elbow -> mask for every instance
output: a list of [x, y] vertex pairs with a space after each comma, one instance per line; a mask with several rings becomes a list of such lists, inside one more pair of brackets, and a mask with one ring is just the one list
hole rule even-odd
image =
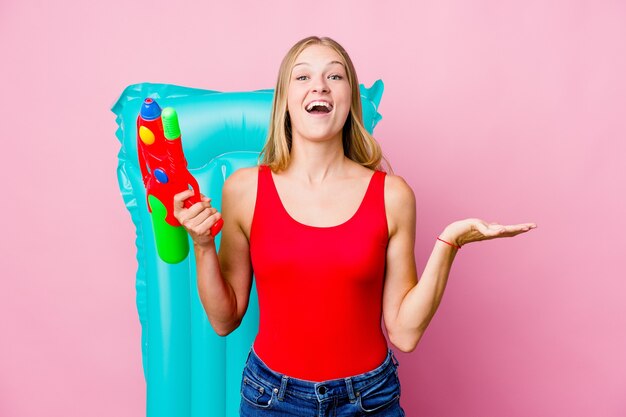
[[232, 331], [232, 330], [218, 329], [214, 329], [217, 335], [221, 337], [225, 337], [229, 335]]
[[394, 343], [392, 342], [394, 346], [398, 348], [401, 352], [406, 353], [410, 353], [414, 351], [416, 349], [417, 343], [402, 344], [398, 343]]
[[239, 321], [227, 326], [216, 326], [212, 324], [211, 324], [214, 330], [218, 336], [225, 337], [227, 336], [237, 329], [241, 323], [241, 321]]
[[421, 338], [422, 334], [421, 332], [404, 332], [403, 334], [397, 335], [395, 337], [391, 334], [389, 334], [389, 338], [391, 343], [397, 348], [404, 353], [409, 353], [413, 352], [416, 348], [418, 343]]

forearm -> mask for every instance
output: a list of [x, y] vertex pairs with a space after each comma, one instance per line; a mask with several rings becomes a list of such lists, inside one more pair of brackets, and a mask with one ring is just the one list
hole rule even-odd
[[194, 245], [194, 250], [196, 259], [197, 285], [200, 298], [209, 321], [218, 335], [225, 336], [238, 326], [237, 309], [237, 303], [235, 294], [231, 286], [223, 277], [215, 247], [215, 244], [208, 247]]
[[[404, 347], [403, 350], [409, 351], [413, 350], [435, 314], [443, 296], [452, 264], [458, 249], [436, 239], [434, 247], [419, 281], [405, 296], [400, 306], [396, 324], [395, 342]], [[449, 232], [445, 231], [440, 236], [443, 240], [454, 243], [454, 238]]]

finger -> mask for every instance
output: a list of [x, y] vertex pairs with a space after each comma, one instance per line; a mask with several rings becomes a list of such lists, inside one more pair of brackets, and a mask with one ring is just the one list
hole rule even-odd
[[182, 192], [175, 195], [174, 196], [174, 208], [182, 209], [184, 206], [184, 201], [190, 197], [194, 194], [193, 190], [186, 190]]
[[519, 226], [521, 231], [525, 232], [535, 228], [537, 227], [536, 224], [532, 223], [527, 223]]
[[202, 212], [215, 209], [210, 206], [210, 203], [206, 202], [198, 202], [189, 207], [188, 212], [190, 217], [194, 217], [198, 216]]
[[209, 209], [205, 209], [196, 215], [188, 217], [183, 225], [189, 230], [197, 234], [203, 233], [199, 230], [201, 224], [212, 215], [216, 212], [216, 209], [210, 208]]
[[492, 223], [489, 223], [489, 225], [488, 229], [494, 233], [494, 235], [496, 235], [507, 232], [506, 231], [506, 226], [496, 222]]
[[473, 229], [482, 235], [486, 235], [485, 234], [487, 231], [485, 225], [481, 222], [477, 222], [474, 226], [473, 224]]
[[529, 223], [522, 223], [514, 225], [511, 226], [521, 227], [525, 227], [532, 228], [536, 227], [536, 223], [532, 223], [533, 222]]
[[201, 200], [191, 200], [187, 199], [184, 203], [190, 203], [187, 208], [188, 210], [192, 210], [192, 213], [197, 214], [205, 208], [209, 208], [210, 206], [210, 202], [205, 201]]
[[523, 224], [519, 224], [509, 227], [513, 227], [519, 230], [528, 230], [536, 227], [536, 224], [534, 223], [521, 223]]
[[201, 230], [203, 235], [204, 234], [208, 234], [208, 233], [213, 225], [221, 218], [221, 214], [217, 211], [214, 213], [206, 219], [200, 224], [198, 226], [198, 230]]
[[205, 208], [211, 208], [212, 206], [210, 202], [211, 201], [209, 201], [204, 200], [197, 203], [194, 204], [196, 204], [200, 207]]
[[[209, 203], [213, 200], [212, 199], [208, 197], [201, 193], [200, 196], [200, 200], [201, 202], [205, 202]], [[210, 203], [209, 206], [210, 208]]]
[[476, 224], [477, 228], [477, 229], [483, 236], [488, 237], [492, 237], [498, 235], [500, 232], [500, 227], [496, 226], [493, 226], [490, 224], [487, 226], [481, 222], [480, 222]]
[[521, 233], [527, 232], [531, 228], [526, 224], [517, 224], [519, 225], [514, 225], [504, 226], [505, 230], [502, 234], [508, 236], [514, 236]]

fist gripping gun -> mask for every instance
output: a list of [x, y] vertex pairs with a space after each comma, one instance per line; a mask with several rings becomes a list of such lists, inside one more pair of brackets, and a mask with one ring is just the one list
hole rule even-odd
[[[163, 261], [172, 264], [179, 263], [187, 257], [189, 250], [187, 232], [174, 216], [173, 200], [174, 195], [191, 188], [195, 194], [184, 202], [186, 209], [202, 199], [196, 179], [189, 173], [182, 147], [180, 130], [177, 113], [172, 107], [162, 109], [152, 98], [145, 98], [137, 119], [137, 141], [139, 161], [143, 180], [147, 193], [148, 207], [151, 214], [158, 255]], [[224, 225], [221, 218], [210, 228], [210, 234], [215, 237]]]

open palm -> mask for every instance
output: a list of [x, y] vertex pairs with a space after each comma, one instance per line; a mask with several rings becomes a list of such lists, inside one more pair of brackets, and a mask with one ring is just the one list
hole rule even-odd
[[525, 223], [509, 225], [504, 225], [497, 223], [488, 223], [480, 219], [475, 218], [471, 218], [455, 222], [448, 227], [454, 231], [455, 240], [459, 246], [472, 242], [505, 237], [512, 237], [528, 231], [537, 227], [535, 223]]

